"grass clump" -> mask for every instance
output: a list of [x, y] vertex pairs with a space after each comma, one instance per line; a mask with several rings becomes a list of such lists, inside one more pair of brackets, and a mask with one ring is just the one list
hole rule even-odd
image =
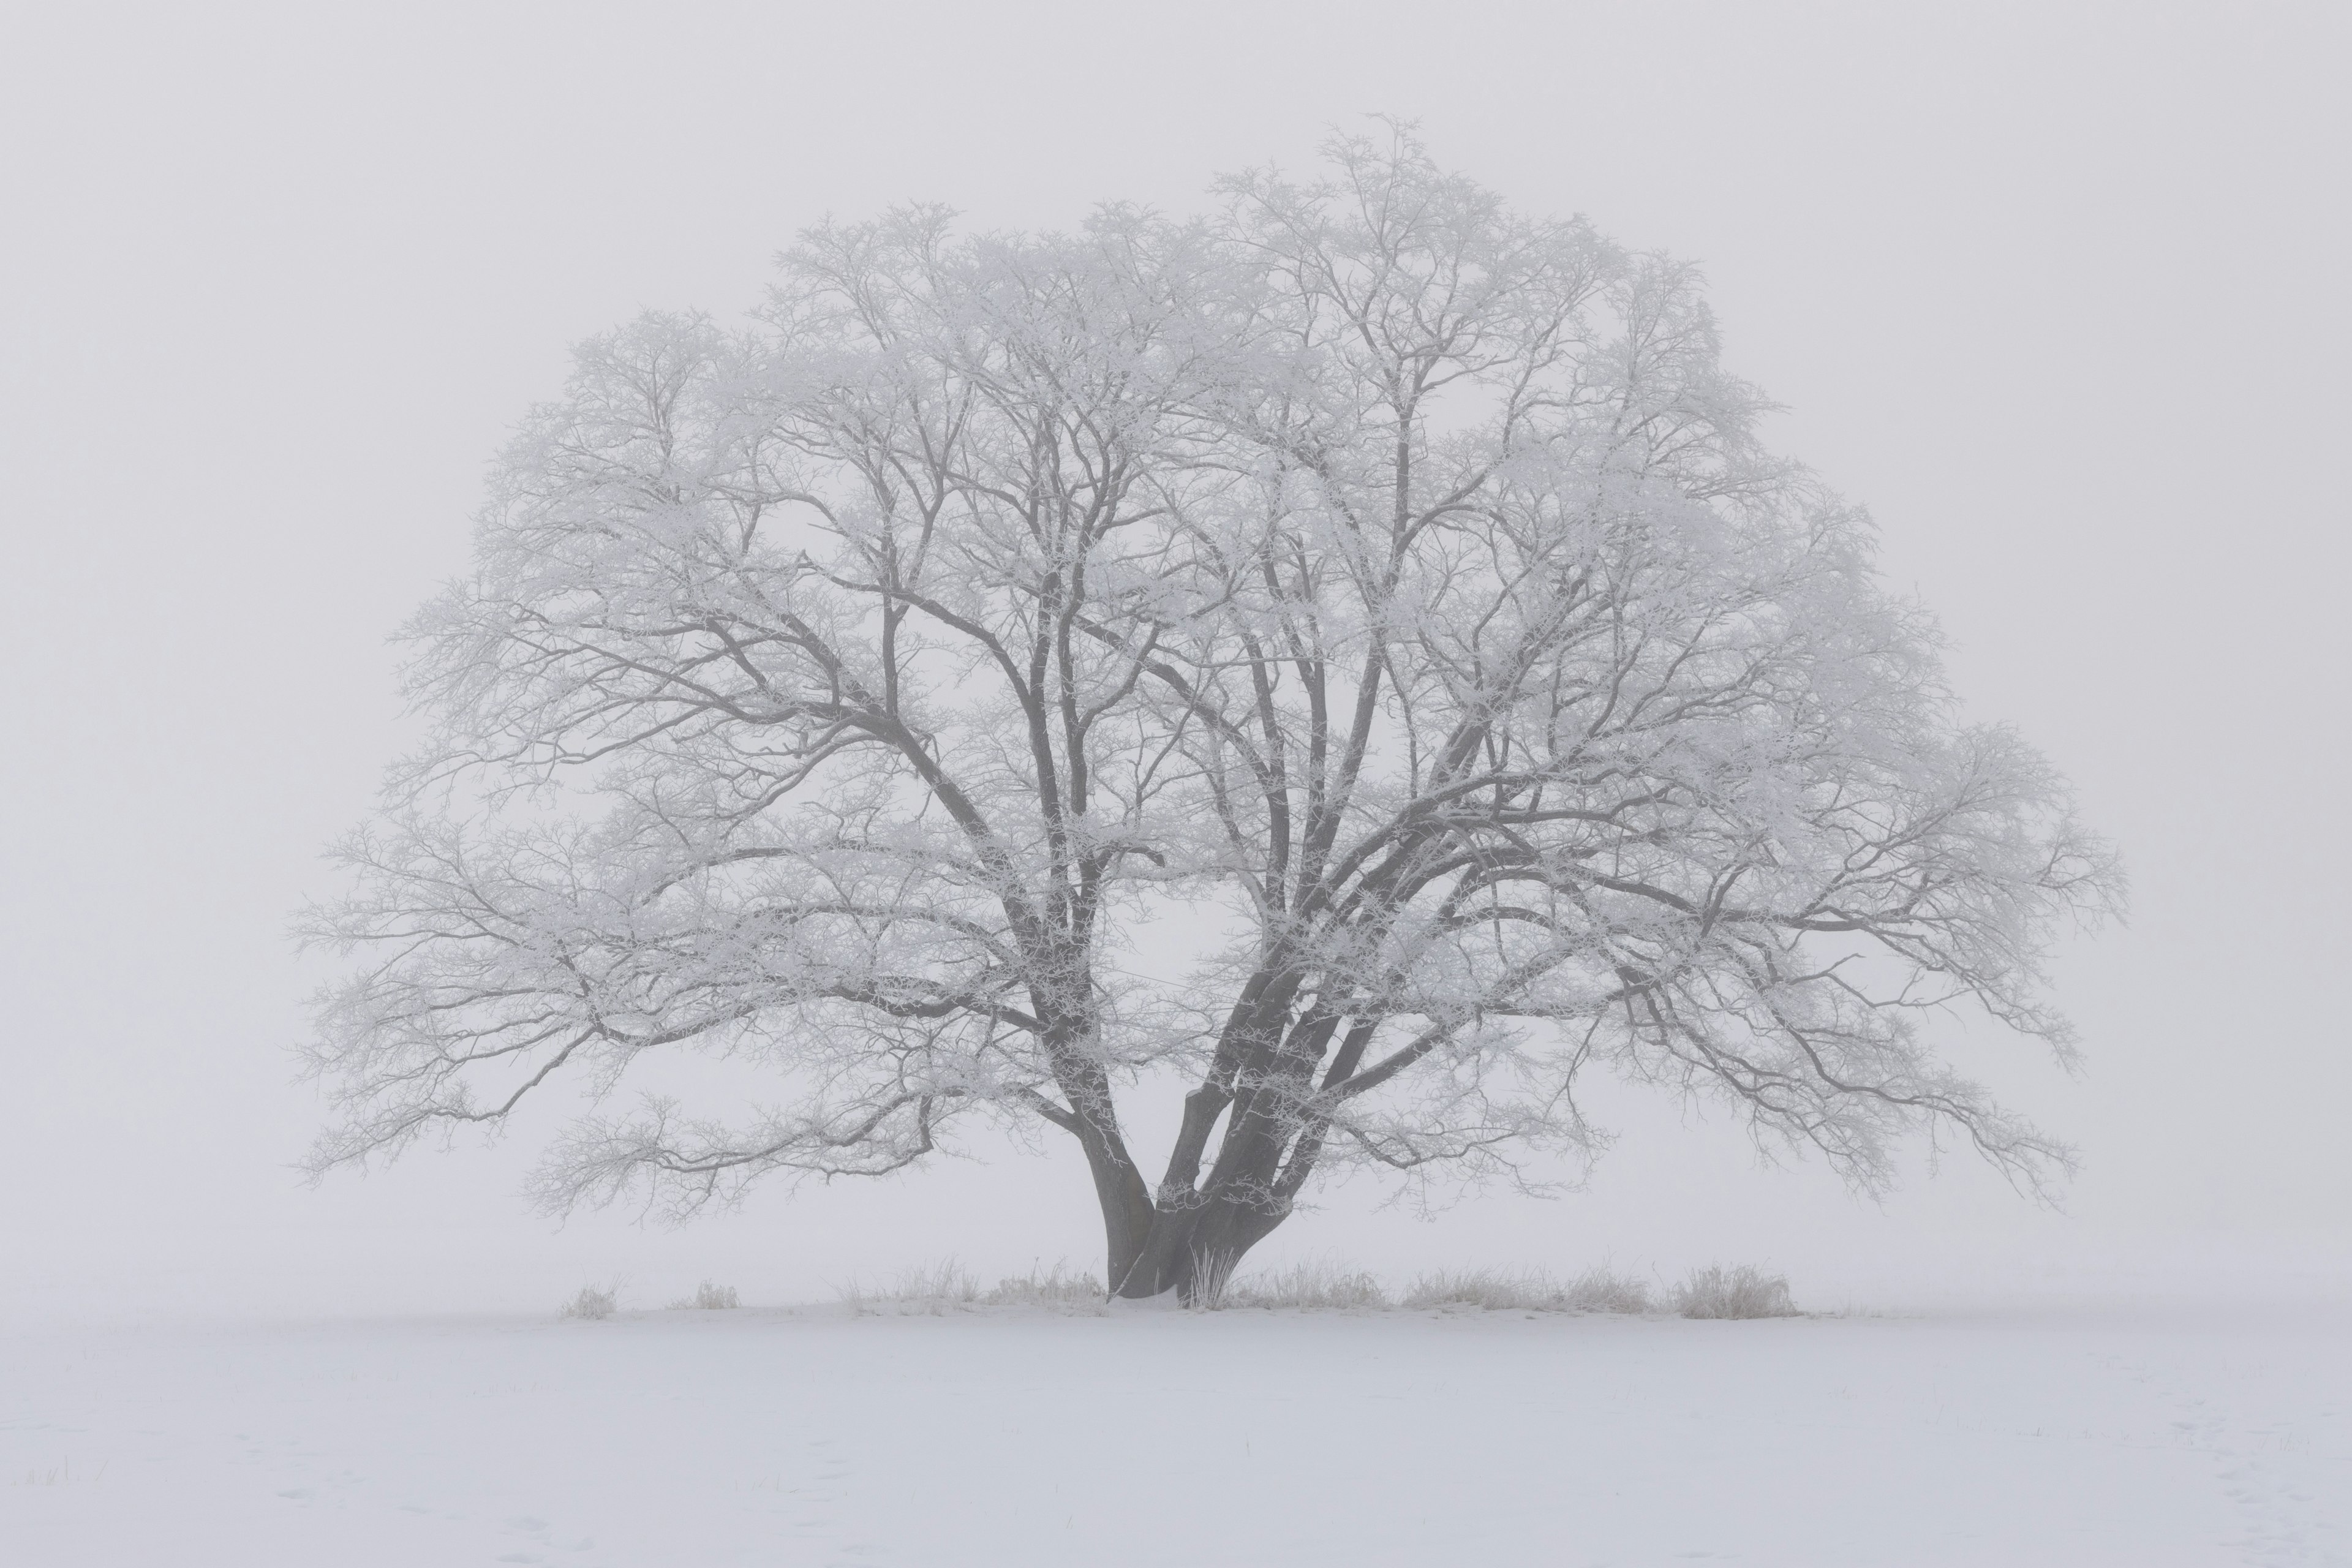
[[719, 1286], [707, 1279], [699, 1283], [694, 1294], [669, 1303], [669, 1310], [732, 1310], [740, 1307], [740, 1299], [736, 1288], [730, 1286]]
[[562, 1306], [559, 1315], [562, 1320], [604, 1321], [613, 1316], [616, 1307], [617, 1287], [600, 1288], [584, 1284], [573, 1299]]
[[976, 1304], [982, 1292], [967, 1269], [954, 1258], [904, 1270], [891, 1285], [870, 1289], [854, 1281], [836, 1292], [853, 1316], [887, 1315], [940, 1315]]
[[[1470, 1268], [1423, 1273], [1396, 1300], [1367, 1271], [1326, 1259], [1305, 1261], [1227, 1279], [1204, 1265], [1192, 1310], [1378, 1310], [1381, 1309], [1511, 1310], [1545, 1313], [1642, 1315], [1664, 1310], [1694, 1319], [1756, 1319], [1799, 1316], [1785, 1279], [1749, 1266], [1697, 1269], [1661, 1299], [1644, 1280], [1598, 1267], [1564, 1279], [1539, 1268]], [[836, 1291], [852, 1316], [940, 1315], [989, 1309], [1045, 1309], [1066, 1313], [1098, 1314], [1108, 1309], [1101, 1280], [1061, 1262], [1003, 1279], [984, 1290], [963, 1264], [950, 1258], [902, 1272], [891, 1284], [877, 1288], [853, 1283]], [[565, 1316], [609, 1316], [612, 1293], [585, 1289]], [[676, 1303], [678, 1307], [733, 1307], [736, 1294], [706, 1282], [694, 1300]], [[601, 1311], [582, 1309], [596, 1300], [605, 1303]]]
[[1728, 1269], [1715, 1266], [1695, 1271], [1673, 1291], [1673, 1310], [1690, 1319], [1738, 1320], [1800, 1316], [1784, 1277], [1768, 1274], [1748, 1264]]
[[1389, 1297], [1370, 1273], [1325, 1261], [1302, 1262], [1238, 1279], [1210, 1278], [1197, 1305], [1206, 1310], [1243, 1309], [1294, 1310], [1375, 1309], [1389, 1306]]
[[1482, 1268], [1438, 1272], [1419, 1277], [1405, 1293], [1402, 1304], [1412, 1309], [1462, 1307], [1490, 1310], [1641, 1314], [1653, 1310], [1650, 1289], [1644, 1282], [1601, 1268], [1592, 1268], [1564, 1281], [1541, 1269]]
[[1066, 1263], [1057, 1261], [1049, 1270], [1034, 1265], [1028, 1275], [1003, 1278], [980, 1299], [987, 1306], [1047, 1307], [1061, 1310], [1102, 1309], [1108, 1297], [1102, 1283], [1090, 1274], [1067, 1270]]
[[1050, 1268], [1034, 1266], [1026, 1275], [1002, 1277], [995, 1286], [983, 1289], [964, 1265], [951, 1258], [902, 1272], [892, 1283], [877, 1288], [854, 1282], [835, 1292], [853, 1316], [942, 1315], [984, 1308], [1043, 1308], [1064, 1312], [1101, 1312], [1108, 1295], [1098, 1279], [1058, 1261]]
[[951, 1258], [904, 1271], [890, 1284], [877, 1288], [853, 1283], [835, 1292], [853, 1316], [941, 1315], [986, 1308], [1045, 1308], [1063, 1312], [1102, 1311], [1108, 1295], [1097, 1279], [1058, 1262], [1049, 1268], [1034, 1265], [1026, 1275], [1004, 1277], [984, 1291], [968, 1269]]

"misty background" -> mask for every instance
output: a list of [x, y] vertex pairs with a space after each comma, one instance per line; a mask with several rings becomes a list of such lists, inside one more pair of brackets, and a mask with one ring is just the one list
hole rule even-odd
[[292, 951], [289, 916], [333, 885], [320, 848], [359, 820], [407, 736], [387, 634], [466, 563], [485, 463], [528, 405], [560, 390], [571, 343], [649, 308], [700, 308], [729, 322], [760, 300], [773, 253], [817, 219], [938, 199], [979, 228], [1071, 226], [1103, 198], [1193, 211], [1214, 174], [1270, 160], [1303, 169], [1327, 131], [1378, 111], [1418, 119], [1433, 155], [1534, 213], [1584, 212], [1609, 237], [1702, 261], [1732, 368], [1786, 404], [1767, 437], [1876, 512], [1887, 576], [1939, 614], [1972, 715], [2015, 722], [2075, 781], [2089, 821], [2121, 843], [2135, 882], [2132, 924], [2068, 948], [2057, 971], [2089, 1064], [2072, 1079], [2021, 1041], [1961, 1037], [1952, 1058], [2083, 1150], [2064, 1211], [2038, 1209], [1959, 1152], [1877, 1205], [1850, 1195], [1818, 1160], [1767, 1167], [1729, 1116], [1595, 1083], [1591, 1109], [1622, 1137], [1585, 1191], [1550, 1203], [1491, 1191], [1424, 1220], [1369, 1180], [1327, 1188], [1252, 1261], [1329, 1254], [1391, 1276], [1442, 1263], [1775, 1264], [1812, 1307], [2063, 1291], [2208, 1290], [2250, 1276], [2352, 1287], [2352, 1052], [2347, 1052], [2347, 540], [2352, 25], [2334, 7], [1215, 5], [1150, 6], [414, 6], [370, 18], [320, 8], [51, 8], [12, 23], [0, 75], [0, 526], [8, 596], [0, 647], [0, 1315], [548, 1310], [583, 1280], [622, 1278], [638, 1305], [718, 1278], [772, 1303], [954, 1253], [982, 1276], [1062, 1258], [1098, 1269], [1100, 1226], [1077, 1163], [985, 1146], [889, 1182], [765, 1189], [741, 1210], [672, 1233], [616, 1210], [554, 1226], [516, 1192], [553, 1117], [311, 1191], [290, 1170], [322, 1119], [289, 1054], [327, 962]]

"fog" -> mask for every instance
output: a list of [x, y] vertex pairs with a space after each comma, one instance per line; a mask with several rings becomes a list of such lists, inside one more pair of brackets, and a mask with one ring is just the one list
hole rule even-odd
[[485, 461], [529, 405], [560, 387], [569, 344], [651, 306], [740, 315], [800, 227], [918, 198], [950, 204], [972, 228], [1070, 226], [1108, 197], [1190, 211], [1214, 174], [1270, 160], [1303, 168], [1326, 132], [1380, 111], [1417, 119], [1434, 155], [1533, 212], [1584, 212], [1606, 235], [1703, 261], [1733, 366], [1784, 404], [1769, 437], [1875, 511], [1887, 574], [1940, 615], [1971, 714], [2013, 722], [2055, 758], [2132, 871], [2131, 923], [2066, 949], [2058, 993], [2081, 1026], [2088, 1066], [2072, 1079], [2021, 1043], [1969, 1037], [1954, 1057], [2083, 1151], [2063, 1207], [2038, 1208], [1963, 1154], [1928, 1160], [1883, 1205], [1853, 1196], [1818, 1160], [1768, 1163], [1725, 1115], [1626, 1089], [1594, 1102], [1622, 1138], [1584, 1191], [1550, 1201], [1488, 1192], [1424, 1217], [1365, 1179], [1327, 1190], [1263, 1255], [1336, 1255], [1388, 1274], [1438, 1262], [1775, 1263], [1821, 1305], [2021, 1290], [2203, 1289], [2219, 1271], [2340, 1279], [2352, 1233], [2352, 1062], [2343, 1024], [2347, 531], [2340, 453], [2347, 421], [2347, 22], [2331, 7], [1595, 6], [1561, 5], [842, 7], [116, 9], [52, 6], [16, 22], [0, 69], [0, 507], [8, 576], [0, 772], [5, 1030], [0, 1033], [0, 1312], [80, 1315], [550, 1309], [583, 1279], [623, 1278], [648, 1300], [715, 1275], [774, 1301], [952, 1253], [982, 1270], [1098, 1255], [1100, 1228], [1080, 1165], [978, 1142], [910, 1176], [765, 1192], [680, 1232], [612, 1211], [554, 1226], [516, 1192], [551, 1119], [310, 1189], [291, 1170], [323, 1116], [290, 1057], [326, 962], [293, 951], [291, 912], [334, 886], [319, 851], [368, 812], [381, 769], [410, 739], [387, 634], [465, 562]]

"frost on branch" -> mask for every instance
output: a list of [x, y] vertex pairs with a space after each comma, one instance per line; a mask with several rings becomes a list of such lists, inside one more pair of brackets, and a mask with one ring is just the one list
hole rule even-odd
[[[563, 397], [534, 411], [501, 462], [473, 569], [409, 627], [412, 690], [433, 737], [394, 773], [380, 820], [343, 846], [352, 890], [310, 921], [355, 966], [322, 1001], [311, 1061], [340, 1105], [320, 1169], [508, 1114], [551, 1083], [601, 1104], [554, 1142], [533, 1190], [554, 1208], [639, 1189], [680, 1215], [767, 1174], [876, 1174], [917, 1163], [973, 1114], [1070, 1135], [1085, 1153], [1103, 1210], [1114, 1289], [1192, 1289], [1282, 1222], [1315, 1175], [1339, 1164], [1510, 1173], [1527, 1147], [1586, 1148], [1577, 1077], [1596, 1068], [1710, 1093], [1871, 1187], [1909, 1131], [1954, 1133], [2028, 1183], [2066, 1157], [1938, 1058], [1935, 1021], [1971, 1014], [2069, 1051], [2043, 981], [2048, 942], [2119, 896], [2110, 852], [2074, 823], [2063, 781], [2013, 733], [1959, 721], [1925, 615], [1876, 584], [1868, 519], [1755, 440], [1761, 395], [1727, 374], [1693, 270], [1566, 223], [1525, 220], [1400, 139], [1335, 143], [1324, 182], [1237, 175], [1197, 224], [1107, 208], [1078, 236], [960, 237], [930, 209], [807, 235], [749, 327], [655, 315], [583, 346]], [[756, 1068], [771, 1089], [720, 1117], [634, 1089], [639, 1063], [698, 1052]], [[1173, 1073], [1188, 1081], [1181, 1127], [1154, 1181], [1127, 1143], [1118, 1097]], [[1139, 921], [1182, 906], [1217, 925], [1190, 973], [1154, 979], [1132, 951]]]

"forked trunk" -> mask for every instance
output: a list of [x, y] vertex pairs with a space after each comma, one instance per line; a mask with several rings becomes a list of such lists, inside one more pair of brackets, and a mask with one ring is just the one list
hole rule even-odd
[[1181, 1206], [1155, 1208], [1140, 1245], [1123, 1265], [1115, 1239], [1111, 1256], [1111, 1295], [1121, 1299], [1142, 1300], [1174, 1292], [1186, 1306], [1217, 1296], [1245, 1253], [1273, 1232], [1288, 1215], [1287, 1205], [1278, 1209], [1240, 1199], [1230, 1190], [1213, 1190]]
[[1138, 1249], [1123, 1268], [1113, 1230], [1111, 1294], [1123, 1299], [1147, 1299], [1175, 1291], [1188, 1306], [1216, 1298], [1245, 1253], [1278, 1227], [1292, 1211], [1292, 1199], [1313, 1166], [1316, 1139], [1298, 1141], [1301, 1128], [1294, 1119], [1276, 1113], [1265, 1101], [1294, 1102], [1307, 1081], [1307, 1062], [1296, 1058], [1288, 1065], [1291, 1093], [1232, 1106], [1216, 1159], [1204, 1179], [1194, 1181], [1191, 1174], [1219, 1107], [1216, 1099], [1188, 1102], [1189, 1134], [1183, 1134]]

